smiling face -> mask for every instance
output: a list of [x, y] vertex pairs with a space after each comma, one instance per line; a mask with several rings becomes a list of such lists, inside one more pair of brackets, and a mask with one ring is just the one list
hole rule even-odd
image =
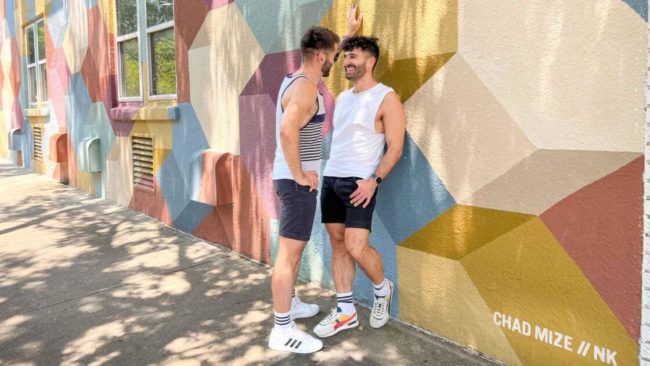
[[343, 63], [345, 71], [345, 78], [351, 81], [355, 81], [363, 77], [369, 69], [371, 71], [375, 61], [373, 56], [359, 48], [355, 48], [344, 52], [344, 59]]

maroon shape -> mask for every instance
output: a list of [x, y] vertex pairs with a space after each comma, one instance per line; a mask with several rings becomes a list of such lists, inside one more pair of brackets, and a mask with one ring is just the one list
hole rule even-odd
[[89, 33], [88, 50], [86, 54], [82, 65], [81, 72], [88, 90], [88, 92], [93, 102], [103, 102], [107, 110], [111, 108], [114, 102], [112, 66], [110, 54], [110, 48], [114, 47], [114, 39], [105, 25], [104, 20], [98, 7], [94, 7], [88, 10], [88, 29]]
[[279, 205], [272, 181], [272, 169], [276, 146], [275, 133], [275, 105], [269, 95], [245, 95], [239, 97], [240, 133], [240, 152], [245, 167], [252, 176], [255, 186], [271, 218], [275, 219], [279, 217]]
[[300, 50], [293, 50], [289, 51], [276, 53], [266, 55], [255, 72], [242, 91], [241, 95], [253, 95], [268, 94], [273, 102], [275, 103], [277, 99], [279, 88], [283, 80], [286, 75], [295, 71], [300, 67], [301, 57]]
[[233, 156], [234, 172], [233, 201], [238, 204], [216, 206], [192, 232], [196, 236], [221, 244], [230, 248], [234, 251], [264, 263], [270, 263], [270, 221], [262, 203], [256, 192], [253, 180], [244, 167], [239, 156]]
[[642, 156], [613, 173], [583, 188], [559, 202], [541, 215], [543, 221], [580, 268], [634, 340], [638, 340], [640, 333], [640, 323], [642, 248], [643, 181], [642, 176], [644, 161]]
[[181, 38], [189, 49], [190, 48], [194, 40], [208, 13], [208, 8], [204, 0], [183, 0], [183, 1], [174, 1], [175, 21], [175, 26]]
[[143, 213], [171, 226], [173, 221], [169, 209], [165, 200], [159, 184], [155, 176], [154, 177], [154, 192], [149, 192], [135, 188], [128, 207]]

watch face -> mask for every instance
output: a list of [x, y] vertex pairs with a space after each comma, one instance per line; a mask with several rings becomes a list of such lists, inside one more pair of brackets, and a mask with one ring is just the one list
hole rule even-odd
[[375, 179], [376, 183], [379, 184], [382, 182], [382, 178], [378, 176], [376, 176]]

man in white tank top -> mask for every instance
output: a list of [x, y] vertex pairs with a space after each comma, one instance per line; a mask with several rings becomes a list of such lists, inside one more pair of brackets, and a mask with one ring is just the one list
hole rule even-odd
[[314, 333], [320, 337], [329, 337], [343, 330], [356, 327], [359, 323], [353, 300], [352, 289], [356, 262], [374, 284], [375, 298], [370, 318], [370, 327], [379, 328], [388, 322], [394, 286], [393, 282], [385, 277], [381, 255], [369, 243], [369, 236], [378, 187], [399, 160], [402, 154], [405, 132], [404, 112], [399, 96], [390, 88], [376, 81], [373, 76], [373, 70], [379, 58], [379, 49], [376, 38], [356, 36], [343, 41], [345, 77], [353, 82], [353, 88], [342, 92], [337, 99], [333, 122], [334, 126], [330, 157], [323, 173], [324, 177], [321, 192], [322, 222], [326, 224], [332, 248], [332, 271], [337, 293], [337, 307], [315, 327]]
[[[323, 348], [323, 342], [296, 328], [294, 319], [312, 317], [320, 311], [318, 305], [302, 303], [295, 295], [294, 287], [303, 250], [310, 237], [316, 210], [318, 175], [321, 163], [322, 135], [325, 113], [322, 95], [318, 91], [317, 85], [321, 78], [328, 76], [335, 59], [340, 41], [339, 36], [330, 30], [322, 27], [311, 27], [301, 38], [302, 63], [300, 68], [283, 80], [278, 95], [276, 115], [276, 153], [273, 170], [273, 183], [280, 200], [280, 231], [279, 246], [273, 270], [272, 285], [275, 326], [271, 332], [268, 344], [271, 349], [297, 353], [313, 353]], [[355, 4], [348, 13], [348, 26], [351, 36], [358, 30], [361, 20], [358, 16]]]

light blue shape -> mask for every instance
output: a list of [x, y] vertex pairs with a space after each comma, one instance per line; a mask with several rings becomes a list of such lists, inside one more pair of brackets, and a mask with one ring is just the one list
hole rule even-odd
[[400, 243], [418, 230], [455, 205], [455, 201], [420, 150], [407, 133], [405, 140], [404, 151], [401, 159], [381, 185], [378, 193], [376, 211], [396, 244]]
[[87, 9], [91, 9], [93, 7], [97, 5], [97, 1], [95, 0], [85, 0], [85, 4]]
[[201, 152], [209, 148], [209, 144], [204, 134], [197, 116], [191, 105], [187, 103], [177, 105], [178, 120], [173, 123], [172, 138], [172, 153], [174, 156], [188, 191], [187, 195], [189, 200], [193, 193], [198, 194], [200, 189], [201, 167]]
[[85, 137], [79, 144], [77, 150], [77, 166], [78, 170], [93, 173], [100, 173], [102, 164], [101, 159], [101, 140], [97, 137]]
[[278, 1], [258, 0], [235, 0], [252, 31], [265, 53], [273, 53], [300, 48], [300, 39], [303, 33], [311, 26], [319, 23], [321, 19], [329, 10], [332, 4], [333, 0], [315, 1], [302, 1], [282, 0]]
[[63, 0], [53, 0], [51, 11], [47, 18], [48, 29], [53, 41], [54, 48], [60, 48], [64, 40], [68, 24], [68, 11], [67, 6], [63, 6]]
[[23, 124], [22, 147], [22, 155], [24, 167], [27, 169], [31, 169], [32, 167], [33, 146], [32, 125], [27, 121]]
[[[101, 142], [100, 144], [102, 159], [105, 162], [108, 158], [112, 146], [115, 139], [114, 131], [110, 122], [110, 119], [103, 103], [101, 102], [91, 104], [83, 124], [84, 128], [85, 137], [95, 136], [100, 138]], [[104, 166], [102, 166], [102, 171], [104, 170]]]
[[622, 0], [635, 11], [647, 22], [648, 22], [648, 0]]
[[5, 13], [7, 24], [8, 29], [8, 33], [13, 38], [16, 34], [16, 23], [15, 14], [16, 16], [15, 0], [5, 0]]
[[60, 129], [58, 125], [56, 116], [53, 112], [53, 105], [52, 101], [48, 101], [48, 108], [50, 112], [48, 116], [48, 121], [44, 125], [43, 137], [42, 146], [43, 151], [44, 159], [50, 159], [50, 147], [49, 149], [50, 142], [50, 138], [55, 134], [59, 133]]
[[61, 10], [63, 10], [67, 12], [68, 2], [70, 0], [51, 0], [50, 11], [50, 15]]
[[24, 20], [28, 22], [34, 19], [36, 15], [35, 8], [35, 0], [22, 0], [23, 6], [24, 4], [26, 11], [25, 13], [26, 19]]
[[178, 216], [173, 222], [173, 226], [180, 230], [191, 234], [193, 231], [215, 207], [198, 202], [192, 201], [188, 201], [188, 203]]
[[[19, 92], [19, 100], [21, 107], [23, 111], [29, 106], [28, 94], [27, 71], [27, 56], [21, 56], [19, 60], [20, 60], [21, 64], [21, 78], [22, 82], [20, 83]], [[25, 119], [27, 118], [22, 117]], [[7, 75], [4, 76], [7, 77]]]
[[276, 258], [279, 246], [279, 219], [270, 219], [270, 227], [271, 249], [271, 259], [270, 263], [273, 267]]
[[189, 197], [183, 177], [173, 154], [169, 154], [161, 166], [156, 175], [161, 191], [169, 209], [173, 221], [179, 216], [190, 201]]

